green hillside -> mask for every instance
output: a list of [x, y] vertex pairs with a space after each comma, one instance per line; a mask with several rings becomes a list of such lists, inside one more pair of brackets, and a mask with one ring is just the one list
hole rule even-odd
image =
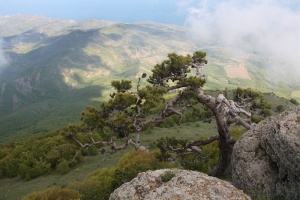
[[[127, 152], [134, 151], [132, 147], [126, 149], [112, 154], [100, 154], [93, 156], [89, 156], [85, 157], [84, 162], [70, 169], [69, 173], [62, 174], [58, 171], [52, 171], [36, 178], [31, 180], [20, 180], [20, 177], [10, 178], [4, 178], [0, 179], [0, 199], [10, 200], [19, 199], [32, 192], [53, 187], [69, 187], [74, 183], [78, 183], [86, 179], [92, 172], [106, 167], [110, 168], [116, 165], [121, 157]], [[156, 149], [157, 140], [163, 137], [174, 137], [184, 139], [189, 139], [194, 140], [204, 136], [209, 136], [217, 132], [215, 123], [205, 123], [199, 121], [195, 122], [187, 122], [180, 125], [174, 124], [167, 128], [161, 127], [154, 127], [151, 129], [146, 130], [141, 133], [141, 143], [151, 150]], [[272, 94], [264, 94], [264, 98], [268, 101], [272, 103], [273, 107], [272, 110], [272, 114], [278, 113], [277, 108], [278, 105], [282, 105], [284, 109], [294, 105], [286, 99], [277, 97]], [[38, 140], [33, 140], [39, 137], [34, 137], [24, 140], [26, 141], [16, 141], [14, 146], [22, 146], [23, 143], [28, 144], [42, 143]], [[52, 133], [48, 133], [48, 137], [55, 138], [52, 136], [59, 136], [59, 134], [54, 131]], [[39, 138], [43, 141], [43, 139], [47, 138], [47, 133]], [[214, 96], [218, 93], [215, 92], [208, 92]]]
[[264, 64], [268, 59], [261, 55], [252, 54], [240, 55], [236, 57], [230, 56], [228, 48], [214, 45], [198, 45], [190, 39], [186, 28], [177, 26], [147, 22], [143, 22], [131, 24], [93, 20], [81, 21], [50, 19], [42, 17], [17, 15], [9, 17], [0, 17], [0, 36], [4, 40], [3, 50], [9, 57], [9, 65], [0, 72], [0, 142], [43, 132], [77, 121], [80, 113], [86, 105], [98, 105], [100, 100], [108, 96], [111, 90], [110, 82], [115, 79], [127, 78], [135, 81], [138, 76], [144, 72], [149, 73], [153, 66], [164, 59], [168, 53], [173, 52], [180, 54], [192, 53], [196, 50], [207, 51], [209, 64], [203, 70], [208, 79], [206, 89], [232, 89], [238, 86], [258, 88], [264, 92], [273, 92], [279, 96], [299, 98], [300, 84], [292, 86], [282, 85], [276, 85], [266, 78], [266, 71]]

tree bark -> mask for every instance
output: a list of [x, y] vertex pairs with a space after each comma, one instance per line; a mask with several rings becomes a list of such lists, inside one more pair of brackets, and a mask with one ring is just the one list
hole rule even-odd
[[231, 161], [231, 157], [233, 148], [233, 146], [235, 142], [231, 137], [228, 126], [226, 116], [224, 109], [219, 109], [218, 105], [215, 98], [209, 95], [205, 95], [202, 89], [198, 87], [195, 91], [197, 95], [198, 99], [199, 102], [204, 104], [213, 112], [216, 119], [217, 126], [219, 138], [218, 137], [219, 143], [219, 150], [220, 150], [218, 163], [217, 164], [214, 168], [214, 169], [209, 172], [209, 175], [219, 177], [224, 175], [225, 171], [229, 165]]
[[219, 138], [219, 150], [220, 150], [218, 163], [217, 164], [209, 173], [209, 175], [217, 177], [219, 177], [223, 176], [226, 170], [230, 164], [231, 162], [231, 157], [235, 141], [232, 139], [230, 134], [225, 116], [224, 117], [221, 113], [217, 113], [215, 114]]

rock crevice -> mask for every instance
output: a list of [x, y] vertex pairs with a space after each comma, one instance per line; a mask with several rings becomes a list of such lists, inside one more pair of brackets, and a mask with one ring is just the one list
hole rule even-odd
[[233, 182], [235, 186], [243, 190], [253, 198], [269, 198], [271, 199], [281, 197], [288, 199], [300, 199], [300, 144], [300, 123], [298, 119], [300, 118], [300, 107], [298, 106], [290, 109], [276, 116], [271, 117], [261, 122], [241, 137], [234, 147], [232, 160], [233, 174]]

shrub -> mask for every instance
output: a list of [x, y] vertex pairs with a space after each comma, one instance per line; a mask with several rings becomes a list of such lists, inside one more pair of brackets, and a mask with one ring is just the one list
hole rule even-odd
[[259, 123], [260, 121], [264, 119], [262, 116], [255, 115], [251, 117], [251, 121], [255, 123]]
[[160, 163], [158, 159], [156, 159], [156, 154], [158, 153], [157, 151], [149, 152], [138, 150], [139, 151], [130, 152], [124, 155], [119, 161], [117, 167], [118, 169], [122, 170], [132, 168], [130, 169], [135, 169], [141, 171], [143, 171], [153, 169], [157, 169], [160, 165]]
[[65, 174], [70, 170], [69, 165], [69, 161], [68, 161], [64, 159], [62, 159], [60, 163], [57, 165], [57, 169], [59, 173], [64, 174]]
[[42, 191], [36, 192], [34, 192], [22, 198], [22, 200], [76, 200], [81, 198], [81, 196], [78, 191], [72, 189], [60, 188], [51, 188]]
[[88, 150], [90, 155], [97, 155], [98, 154], [98, 150], [95, 146], [91, 146], [91, 148], [90, 146]]
[[192, 122], [198, 121], [198, 119], [196, 115], [193, 114], [195, 113], [190, 112], [186, 112], [183, 116], [183, 120], [182, 121], [183, 123]]
[[110, 194], [112, 193], [115, 188], [113, 186], [113, 182], [115, 178], [115, 168], [107, 169], [109, 168], [102, 168], [102, 169], [92, 172], [79, 186], [79, 190], [82, 195], [82, 199], [85, 200], [103, 200], [108, 199]]
[[175, 173], [172, 172], [172, 171], [168, 171], [162, 175], [161, 174], [161, 178], [162, 182], [167, 182], [171, 180], [172, 178], [176, 176]]
[[[14, 177], [19, 175], [27, 180], [35, 178], [52, 170], [63, 167], [62, 166], [58, 167], [62, 160], [71, 160], [75, 154], [77, 149], [76, 145], [72, 143], [68, 140], [63, 135], [55, 133], [56, 134], [48, 133], [50, 134], [36, 136], [24, 141], [17, 143], [18, 144], [12, 143], [4, 146], [0, 146], [0, 167], [1, 175], [5, 177]], [[74, 163], [80, 162], [80, 154]]]
[[166, 119], [165, 119], [164, 123], [167, 124], [164, 126], [169, 127], [174, 127], [176, 125], [176, 121], [175, 123], [174, 118], [170, 117]]
[[293, 98], [289, 101], [295, 105], [299, 105], [298, 101], [295, 99]]
[[115, 174], [114, 187], [118, 187], [122, 184], [131, 180], [139, 174], [137, 173], [143, 172], [149, 170], [154, 170], [162, 168], [169, 168], [174, 167], [174, 165], [164, 162], [160, 162], [157, 158], [158, 153], [159, 155], [159, 151], [146, 152], [144, 151], [134, 151], [136, 152], [131, 152], [126, 154], [126, 155], [121, 158], [117, 166], [117, 169]]
[[280, 104], [280, 105], [277, 106], [276, 109], [277, 112], [281, 112], [284, 111], [284, 106]]
[[268, 109], [263, 109], [262, 111], [261, 109], [260, 116], [261, 114], [264, 118], [265, 117], [271, 116], [271, 111]]
[[103, 168], [92, 173], [81, 183], [79, 185], [79, 190], [82, 195], [82, 199], [86, 199], [90, 200], [97, 199], [108, 199], [110, 194], [117, 188], [124, 183], [132, 180], [138, 173], [149, 170], [153, 170], [161, 168], [169, 168], [173, 166], [167, 163], [160, 163], [156, 156], [158, 153], [158, 151], [149, 152], [141, 151], [135, 151], [125, 154], [120, 160], [116, 167], [111, 169]]
[[184, 169], [194, 170], [199, 171], [206, 173], [208, 173], [210, 169], [211, 169], [217, 164], [219, 156], [219, 153], [218, 142], [214, 142], [207, 145], [202, 146], [201, 148], [202, 152], [201, 151], [201, 156], [194, 155], [192, 154], [187, 156], [186, 155], [184, 159], [180, 160], [180, 162]]
[[236, 140], [237, 140], [247, 131], [245, 129], [241, 129], [237, 127], [231, 127], [230, 130], [231, 136]]
[[[207, 173], [209, 169], [210, 168], [216, 165], [218, 161], [219, 150], [217, 141], [214, 142], [203, 146], [201, 148], [202, 151], [200, 156], [198, 155], [191, 154], [183, 156], [179, 159], [178, 160], [179, 164], [185, 169], [201, 171]], [[181, 140], [173, 137], [171, 138], [160, 138], [157, 142], [157, 146], [160, 150], [160, 154], [157, 155], [157, 158], [162, 161], [167, 161], [172, 160], [172, 154], [170, 147], [171, 146], [174, 148], [180, 148], [184, 147], [187, 142], [187, 140]]]

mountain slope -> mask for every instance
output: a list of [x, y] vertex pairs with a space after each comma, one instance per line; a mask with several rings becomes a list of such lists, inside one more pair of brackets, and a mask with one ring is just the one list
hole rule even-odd
[[0, 71], [0, 142], [10, 138], [41, 132], [70, 123], [76, 122], [85, 106], [89, 104], [97, 105], [100, 100], [106, 98], [111, 91], [110, 82], [114, 79], [127, 78], [135, 80], [142, 72], [150, 73], [153, 66], [165, 59], [168, 53], [175, 52], [179, 54], [185, 54], [200, 50], [208, 52], [209, 65], [202, 69], [207, 76], [208, 82], [206, 86], [208, 89], [231, 88], [238, 86], [259, 88], [264, 91], [270, 91], [279, 92], [283, 95], [290, 97], [292, 91], [300, 90], [288, 86], [274, 87], [270, 81], [265, 79], [266, 71], [264, 67], [265, 58], [259, 55], [249, 54], [232, 57], [226, 48], [216, 45], [198, 45], [189, 38], [187, 28], [171, 25], [161, 24], [150, 22], [143, 22], [131, 24], [94, 20], [81, 21], [50, 19], [45, 17], [16, 15], [8, 17], [0, 17], [0, 35], [3, 39], [3, 51], [9, 58], [9, 64]]
[[[166, 57], [167, 53], [175, 51], [182, 53], [190, 52], [194, 48], [193, 43], [184, 40], [185, 29], [180, 27], [150, 23], [132, 24], [98, 21], [69, 22], [33, 16], [16, 17], [0, 18], [0, 30], [4, 30], [12, 20], [15, 27], [9, 25], [10, 34], [1, 32], [4, 42], [4, 52], [9, 56], [10, 62], [0, 74], [0, 140], [10, 137], [35, 133], [48, 130], [54, 127], [58, 127], [75, 121], [79, 118], [84, 106], [90, 104], [96, 105], [100, 99], [110, 93], [110, 81], [119, 78], [135, 78], [140, 72], [149, 71], [152, 66]], [[24, 20], [20, 22], [19, 18]]]

